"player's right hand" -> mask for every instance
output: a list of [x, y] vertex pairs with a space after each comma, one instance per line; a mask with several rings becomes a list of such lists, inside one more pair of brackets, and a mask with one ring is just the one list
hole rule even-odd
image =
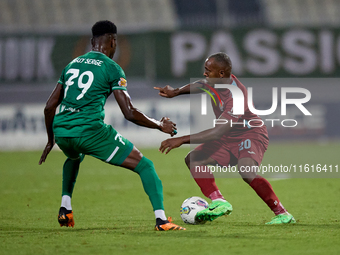
[[162, 88], [160, 87], [154, 87], [154, 89], [159, 90], [159, 95], [163, 97], [170, 98], [174, 97], [178, 94], [176, 94], [176, 90], [170, 86], [168, 85], [166, 85], [166, 86]]
[[160, 120], [161, 124], [161, 131], [165, 133], [167, 133], [171, 135], [171, 137], [177, 134], [177, 130], [176, 125], [174, 122], [170, 121], [170, 118], [166, 117], [164, 117]]

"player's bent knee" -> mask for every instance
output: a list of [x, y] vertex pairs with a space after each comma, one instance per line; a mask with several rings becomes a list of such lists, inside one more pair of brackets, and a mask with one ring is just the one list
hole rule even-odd
[[142, 158], [136, 167], [133, 171], [139, 174], [144, 170], [146, 169], [150, 169], [154, 170], [154, 165], [152, 161], [144, 156]]
[[252, 171], [252, 166], [248, 166], [242, 167], [242, 166], [240, 167], [239, 165], [239, 173], [244, 181], [249, 184], [251, 183], [254, 178], [256, 178], [257, 174], [256, 170]]
[[82, 162], [85, 156], [84, 154], [80, 153], [78, 157], [73, 157], [75, 158], [71, 157], [67, 157], [67, 160], [75, 162], [77, 161]]
[[154, 169], [155, 167], [154, 168], [154, 163], [149, 159], [143, 156], [142, 160], [145, 160], [145, 167], [150, 169]]
[[162, 192], [162, 183], [155, 170], [155, 169], [154, 165], [152, 161], [143, 156], [136, 168], [133, 171], [140, 175], [141, 178], [144, 186], [144, 184], [153, 186], [158, 187], [155, 192], [161, 194]]
[[242, 177], [243, 181], [244, 181], [248, 184], [250, 184], [253, 180], [255, 177]]

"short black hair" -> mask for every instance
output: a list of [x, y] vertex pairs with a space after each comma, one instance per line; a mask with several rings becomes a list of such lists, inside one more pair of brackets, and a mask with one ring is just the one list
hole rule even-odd
[[208, 57], [210, 60], [210, 58], [214, 58], [215, 61], [224, 65], [225, 65], [225, 66], [230, 68], [231, 71], [232, 67], [232, 63], [230, 58], [226, 53], [222, 52], [218, 52], [218, 53], [213, 54]]
[[115, 34], [117, 33], [117, 29], [116, 25], [112, 22], [107, 20], [103, 20], [95, 23], [92, 27], [92, 36], [94, 37], [98, 37], [108, 33]]

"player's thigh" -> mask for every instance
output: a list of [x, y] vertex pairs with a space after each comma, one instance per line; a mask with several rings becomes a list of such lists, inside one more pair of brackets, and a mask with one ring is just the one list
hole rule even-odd
[[107, 163], [120, 166], [129, 155], [133, 149], [133, 144], [129, 140], [125, 138], [109, 125], [102, 130], [94, 135], [85, 137], [82, 140], [79, 144], [79, 150], [85, 154], [90, 155], [99, 159]]
[[243, 158], [249, 158], [253, 159], [256, 163], [258, 165], [260, 165], [262, 161], [265, 152], [267, 148], [267, 144], [260, 140], [248, 138], [246, 138], [238, 142], [233, 145], [233, 151], [232, 153], [237, 157], [238, 161]]
[[63, 137], [55, 137], [55, 140], [58, 146], [63, 152], [67, 157], [73, 160], [78, 159], [81, 157], [81, 153], [75, 148], [74, 143], [77, 138]]
[[229, 165], [234, 166], [237, 162], [236, 158], [230, 153], [230, 151], [229, 144], [219, 140], [215, 140], [200, 145], [191, 152], [189, 153], [187, 157], [191, 165], [194, 161], [198, 164], [205, 165], [209, 164], [212, 165], [229, 166]]
[[237, 157], [238, 161], [238, 167], [239, 173], [244, 180], [249, 184], [257, 175], [258, 171], [258, 167], [261, 163], [265, 152], [267, 148], [267, 142], [256, 139], [249, 138], [245, 138], [235, 144], [233, 153]]
[[143, 154], [134, 146], [131, 152], [130, 153], [122, 163], [120, 166], [128, 169], [133, 170], [136, 168], [140, 161], [143, 157]]
[[206, 165], [216, 164], [217, 162], [213, 159], [204, 151], [195, 149], [188, 153], [188, 154], [185, 159], [185, 162], [189, 169], [190, 168], [195, 167], [195, 166]]

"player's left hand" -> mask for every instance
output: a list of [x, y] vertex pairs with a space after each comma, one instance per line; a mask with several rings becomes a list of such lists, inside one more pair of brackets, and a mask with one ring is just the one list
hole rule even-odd
[[159, 150], [162, 154], [164, 151], [166, 155], [167, 154], [173, 149], [179, 147], [183, 144], [181, 137], [177, 137], [179, 138], [172, 138], [165, 140], [162, 142], [160, 147]]
[[45, 162], [46, 159], [48, 154], [49, 154], [53, 147], [55, 143], [54, 144], [54, 140], [53, 142], [48, 142], [47, 145], [46, 145], [41, 157], [39, 161], [39, 165], [40, 165], [44, 162]]

